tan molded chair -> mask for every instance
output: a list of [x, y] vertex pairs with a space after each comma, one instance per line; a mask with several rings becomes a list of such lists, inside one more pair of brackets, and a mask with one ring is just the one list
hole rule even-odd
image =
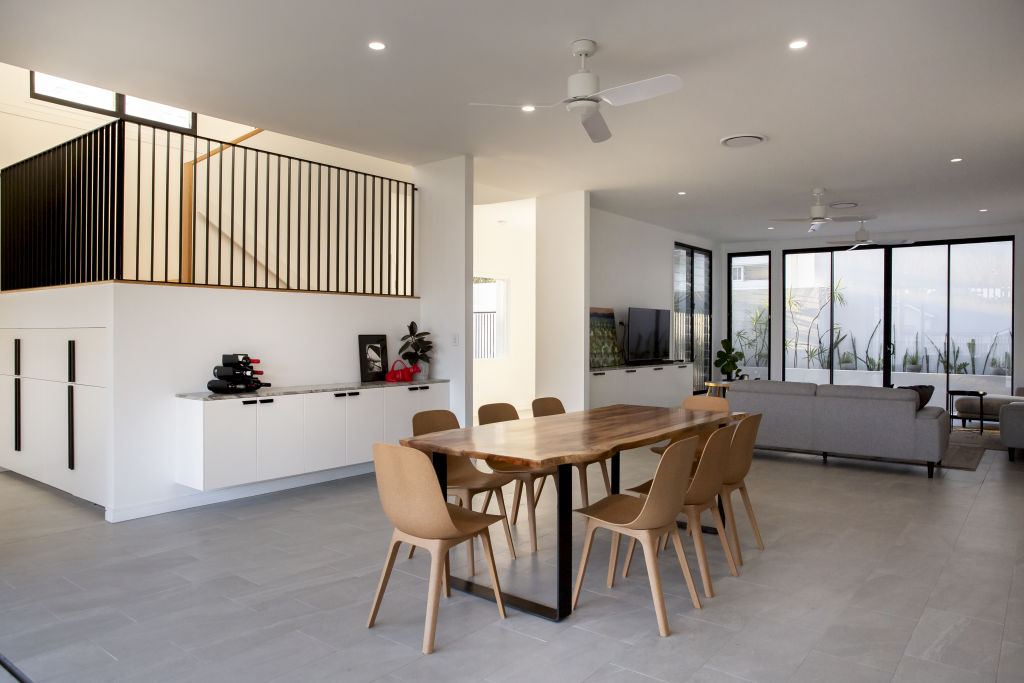
[[[722, 487], [733, 436], [736, 429], [735, 425], [729, 425], [714, 432], [707, 441], [694, 476], [685, 492], [682, 508], [687, 517], [687, 531], [694, 539], [705, 595], [710, 598], [714, 596], [700, 521], [700, 514], [705, 510], [711, 511], [732, 575], [739, 576], [728, 542], [722, 517], [717, 506], [717, 496]], [[631, 541], [626, 558], [623, 572], [626, 576], [636, 541]]]
[[[491, 493], [495, 491], [511, 558], [515, 559], [515, 552], [501, 488], [514, 480], [510, 475], [483, 472], [476, 468], [468, 458], [449, 455], [446, 460], [447, 481], [446, 490], [447, 495], [456, 497], [464, 507], [472, 509], [472, 498], [479, 493], [488, 493], [488, 498], [484, 505], [483, 512], [487, 507]], [[417, 413], [412, 417], [413, 436], [460, 428], [457, 417], [449, 410], [432, 410]], [[467, 545], [469, 574], [473, 575], [475, 571], [472, 542]], [[412, 557], [415, 546], [410, 549], [409, 557]]]
[[[526, 492], [527, 508], [531, 546], [533, 552], [537, 552], [536, 518], [535, 513], [536, 501], [541, 489], [534, 491], [534, 482], [539, 479], [543, 482], [544, 478], [557, 472], [555, 467], [525, 470], [516, 466], [498, 462], [487, 463], [497, 473], [509, 475], [516, 480], [511, 523], [516, 524], [521, 496], [524, 488]], [[478, 419], [480, 426], [519, 419], [518, 411], [513, 405], [505, 403], [482, 404], [478, 409]]]
[[722, 501], [726, 525], [728, 529], [735, 559], [739, 566], [743, 564], [742, 554], [739, 544], [735, 518], [731, 502], [731, 493], [739, 489], [759, 549], [764, 550], [764, 546], [754, 514], [744, 479], [750, 468], [758, 429], [762, 418], [762, 414], [755, 414], [747, 417], [738, 422], [732, 440], [730, 452], [724, 474], [723, 482], [719, 496]]
[[416, 449], [376, 442], [373, 446], [374, 463], [379, 496], [386, 515], [395, 527], [367, 623], [367, 629], [373, 626], [394, 564], [400, 543], [404, 542], [427, 549], [432, 554], [425, 626], [422, 651], [426, 654], [432, 653], [442, 581], [446, 595], [449, 591], [447, 553], [451, 547], [479, 536], [484, 548], [499, 613], [502, 618], [506, 616], [493, 556], [488, 529], [490, 525], [500, 521], [500, 516], [476, 512], [446, 502], [429, 458]]
[[[693, 395], [685, 398], [680, 407], [685, 410], [697, 410], [715, 412], [730, 412], [730, 407], [726, 398], [703, 395]], [[716, 428], [710, 428], [697, 435], [702, 438], [697, 449], [698, 459], [705, 443], [710, 435]], [[663, 446], [652, 446], [651, 450], [656, 453], [663, 453], [667, 445]]]
[[[558, 398], [552, 397], [536, 398], [532, 403], [532, 409], [534, 417], [542, 417], [550, 415], [562, 414], [566, 412], [562, 403]], [[581, 498], [584, 507], [589, 506], [588, 482], [585, 469], [594, 462], [586, 462], [584, 463], [573, 463], [579, 474]], [[610, 480], [606, 462], [606, 458], [597, 461], [602, 473], [607, 495], [611, 495]], [[539, 490], [537, 496], [539, 497]]]
[[595, 532], [599, 528], [610, 529], [612, 536], [607, 585], [613, 587], [620, 536], [625, 535], [631, 538], [630, 550], [639, 539], [644, 551], [651, 592], [661, 636], [669, 636], [669, 631], [658, 565], [658, 539], [665, 534], [672, 538], [694, 608], [701, 607], [682, 545], [675, 520], [680, 508], [679, 491], [685, 487], [692, 467], [697, 441], [695, 437], [671, 445], [662, 456], [655, 474], [649, 497], [643, 498], [619, 494], [611, 495], [590, 506], [576, 510], [587, 517], [584, 546], [572, 599], [572, 610], [576, 608]]

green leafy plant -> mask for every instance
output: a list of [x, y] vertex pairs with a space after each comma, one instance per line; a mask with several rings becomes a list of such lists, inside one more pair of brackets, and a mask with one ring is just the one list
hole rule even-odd
[[421, 362], [430, 363], [431, 359], [430, 355], [433, 349], [433, 342], [425, 338], [432, 333], [419, 331], [416, 321], [413, 321], [408, 324], [408, 334], [403, 336], [401, 340], [403, 343], [399, 350], [399, 355], [410, 365], [417, 365]]
[[742, 361], [743, 357], [742, 353], [733, 347], [731, 340], [727, 338], [721, 340], [722, 349], [717, 352], [714, 366], [720, 369], [727, 382], [733, 379], [734, 373], [738, 373], [739, 369], [738, 363]]

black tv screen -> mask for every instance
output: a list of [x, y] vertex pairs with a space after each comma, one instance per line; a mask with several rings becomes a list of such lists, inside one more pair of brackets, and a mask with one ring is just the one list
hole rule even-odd
[[627, 362], [657, 361], [670, 358], [671, 323], [671, 314], [669, 310], [657, 309], [635, 308], [629, 308], [628, 323]]

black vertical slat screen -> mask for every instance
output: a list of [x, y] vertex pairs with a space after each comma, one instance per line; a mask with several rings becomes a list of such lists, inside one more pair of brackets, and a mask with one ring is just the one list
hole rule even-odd
[[119, 120], [0, 171], [0, 289], [9, 290], [115, 280], [401, 296], [414, 296], [415, 268], [415, 187], [411, 183], [137, 123]]

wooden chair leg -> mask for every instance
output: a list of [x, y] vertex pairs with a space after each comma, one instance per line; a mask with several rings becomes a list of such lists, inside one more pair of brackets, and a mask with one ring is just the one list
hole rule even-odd
[[502, 517], [502, 523], [506, 538], [511, 558], [516, 559], [515, 551], [508, 520], [506, 508], [500, 487], [497, 491], [496, 499], [498, 504], [499, 511]]
[[[467, 557], [468, 575], [471, 576], [475, 575], [475, 554], [474, 539], [471, 537], [465, 541], [466, 545]], [[465, 497], [466, 504], [462, 504], [462, 500], [460, 497], [460, 507], [467, 507], [471, 509], [471, 496], [467, 494]]]
[[588, 483], [585, 469], [587, 465], [583, 464], [577, 466], [580, 483], [580, 490], [583, 508], [589, 506]]
[[506, 618], [506, 613], [497, 573], [488, 529], [484, 528], [479, 534], [485, 551], [486, 559], [490, 576], [499, 614], [502, 619]]
[[545, 484], [547, 480], [547, 476], [541, 476], [537, 482], [536, 480], [536, 487], [534, 495], [535, 501], [539, 499], [542, 492]]
[[719, 495], [725, 515], [725, 522], [729, 535], [729, 541], [733, 551], [735, 562], [742, 567], [743, 562], [736, 525], [734, 511], [731, 502], [731, 491], [723, 489]]
[[621, 534], [617, 532], [612, 532], [611, 546], [607, 579], [607, 587], [612, 588], [614, 584], [614, 578], [617, 565], [618, 554]]
[[385, 566], [384, 565], [367, 623], [367, 628], [371, 628], [374, 623], [396, 559], [399, 547], [401, 542], [397, 539], [397, 530], [395, 530], [386, 556]]
[[678, 529], [674, 528], [671, 533], [679, 562], [688, 588], [693, 605], [697, 609], [701, 609], [701, 605], [695, 587], [690, 569], [685, 555], [680, 537], [678, 533]]
[[572, 595], [571, 610], [575, 610], [578, 600], [589, 557], [590, 552], [596, 527], [591, 519], [587, 518], [587, 523], [584, 542], [576, 584]]
[[742, 482], [739, 488], [740, 493], [748, 515], [756, 541], [760, 550], [764, 550], [764, 544], [762, 540], [746, 487], [745, 482]]
[[610, 480], [607, 464], [605, 459], [599, 460], [599, 466], [601, 470], [602, 475], [606, 490], [607, 495], [612, 495], [611, 489]]
[[486, 493], [481, 510], [479, 511], [486, 513], [490, 503], [492, 496], [493, 491], [489, 489]]
[[538, 547], [537, 543], [536, 522], [536, 499], [534, 496], [533, 482], [527, 482], [524, 487], [526, 491], [526, 501], [529, 529], [529, 533], [532, 552], [537, 552]]
[[650, 531], [643, 532], [640, 541], [643, 547], [647, 568], [651, 592], [658, 623], [659, 633], [663, 637], [670, 635], [664, 601], [656, 552], [659, 540]]
[[451, 597], [450, 584], [450, 551], [446, 550], [444, 554], [444, 566], [443, 583], [444, 595], [447, 599]]
[[440, 594], [442, 590], [442, 577], [444, 573], [444, 557], [447, 549], [442, 547], [440, 543], [435, 541], [433, 547], [430, 546], [431, 564], [428, 588], [427, 607], [422, 650], [424, 654], [433, 653]]
[[510, 519], [510, 524], [515, 525], [517, 521], [523, 487], [523, 481], [520, 479], [516, 479], [514, 491], [513, 506], [512, 515]]
[[412, 559], [414, 555], [415, 550], [415, 546], [410, 544], [410, 548], [408, 554], [407, 559]]
[[688, 529], [690, 529], [692, 538], [693, 538], [705, 594], [709, 598], [714, 597], [713, 589], [710, 577], [706, 551], [700, 524], [700, 515], [696, 510], [690, 509], [687, 512]]
[[738, 570], [731, 551], [723, 520], [717, 506], [713, 504], [710, 507], [721, 542], [722, 546], [730, 567], [731, 572], [733, 576], [738, 576]]
[[625, 558], [622, 572], [622, 576], [624, 579], [628, 577], [628, 573], [636, 543], [636, 539], [631, 537], [630, 540]]

